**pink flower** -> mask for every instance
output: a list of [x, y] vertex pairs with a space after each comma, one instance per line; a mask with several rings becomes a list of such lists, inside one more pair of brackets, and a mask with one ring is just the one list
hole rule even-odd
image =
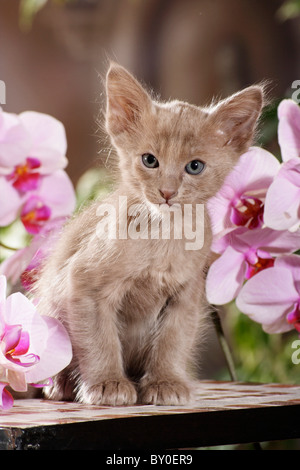
[[285, 332], [294, 328], [300, 333], [300, 258], [297, 254], [275, 259], [274, 267], [261, 272], [248, 281], [238, 295], [236, 302], [240, 311], [246, 314], [253, 320], [263, 325], [263, 329], [269, 333], [278, 333]]
[[51, 215], [51, 208], [44, 203], [42, 198], [36, 195], [31, 195], [28, 199], [23, 206], [20, 214], [21, 220], [25, 227], [28, 232], [34, 234], [38, 234], [42, 227], [44, 223], [50, 219]]
[[10, 295], [6, 300], [5, 296], [6, 288], [6, 276], [0, 276], [0, 388], [1, 396], [0, 405], [6, 408], [12, 406], [12, 401], [5, 387], [8, 383], [11, 388], [17, 391], [26, 391], [29, 383], [35, 385], [39, 382], [47, 380], [64, 368], [70, 363], [72, 356], [71, 344], [65, 328], [54, 318], [40, 316], [36, 308], [25, 296], [18, 292]]
[[63, 125], [51, 116], [34, 112], [22, 112], [19, 116], [1, 111], [0, 116], [0, 191], [6, 196], [0, 208], [0, 225], [5, 226], [10, 224], [20, 215], [26, 229], [29, 233], [36, 234], [45, 224], [51, 218], [69, 215], [75, 209], [75, 193], [70, 180], [63, 170], [67, 163], [65, 155], [67, 146], [65, 132]]
[[298, 105], [291, 100], [283, 100], [278, 107], [279, 124], [278, 129], [278, 138], [281, 149], [283, 163], [279, 172], [270, 186], [267, 193], [265, 207], [265, 223], [270, 227], [277, 230], [285, 230], [298, 228], [300, 223], [300, 109]]
[[208, 209], [212, 221], [214, 238], [211, 250], [221, 255], [211, 266], [208, 273], [206, 287], [208, 301], [213, 304], [225, 304], [236, 298], [238, 308], [255, 320], [263, 324], [265, 330], [271, 333], [286, 331], [294, 327], [300, 333], [300, 257], [292, 254], [300, 249], [300, 108], [292, 100], [283, 100], [278, 109], [279, 124], [278, 137], [282, 155], [282, 164], [272, 155], [265, 151], [254, 147], [240, 158], [239, 163], [229, 175], [219, 193], [209, 201]]
[[68, 216], [74, 211], [76, 204], [76, 198], [73, 186], [66, 172], [62, 170], [58, 170], [48, 176], [43, 176], [40, 182], [38, 190], [32, 191], [28, 191], [21, 197], [17, 196], [17, 191], [12, 187], [8, 181], [0, 177], [0, 192], [5, 195], [4, 203], [0, 207], [0, 226], [5, 226], [10, 224], [20, 215], [22, 221], [27, 231], [32, 234], [38, 233], [45, 224], [51, 219]]
[[40, 267], [43, 261], [48, 257], [60, 234], [62, 227], [66, 221], [65, 217], [52, 219], [35, 235], [33, 237], [29, 245], [17, 251], [3, 262], [0, 267], [0, 274], [4, 275], [14, 286], [20, 278], [22, 286], [26, 289], [30, 290], [38, 276]]
[[[29, 183], [29, 187], [33, 184], [31, 180], [31, 176], [36, 179], [36, 175], [49, 174], [58, 169], [66, 168], [67, 160], [65, 155], [67, 148], [67, 144], [65, 130], [61, 122], [51, 116], [37, 112], [29, 111], [17, 115], [4, 112], [0, 109], [0, 174], [8, 176], [8, 179], [19, 182], [15, 186], [22, 191], [26, 190], [26, 178]], [[21, 184], [23, 179], [24, 185]]]
[[[277, 159], [270, 153], [258, 147], [252, 147], [250, 150], [241, 156], [239, 162], [225, 180], [224, 184], [216, 196], [210, 199], [207, 206], [212, 224], [214, 238], [214, 242], [222, 237], [227, 233], [239, 227], [246, 227], [251, 230], [261, 227], [263, 224], [264, 203], [267, 190], [279, 170], [280, 165]], [[214, 252], [214, 243], [212, 248]]]
[[206, 283], [206, 292], [208, 301], [212, 304], [220, 305], [228, 303], [237, 297], [245, 281], [257, 275], [258, 272], [274, 266], [275, 256], [292, 253], [299, 248], [299, 232], [292, 233], [288, 232], [278, 232], [268, 228], [252, 230], [245, 228], [241, 228], [229, 233], [218, 242], [218, 248], [221, 255], [211, 266], [208, 272]]
[[41, 163], [37, 158], [27, 157], [25, 163], [22, 165], [16, 165], [13, 171], [7, 176], [7, 180], [12, 182], [12, 186], [17, 189], [21, 194], [29, 190], [33, 190], [38, 188], [41, 176], [38, 171], [33, 171], [41, 166]]

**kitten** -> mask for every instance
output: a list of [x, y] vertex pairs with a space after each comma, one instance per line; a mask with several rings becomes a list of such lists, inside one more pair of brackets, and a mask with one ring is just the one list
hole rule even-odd
[[[52, 388], [44, 390], [46, 397], [58, 400], [76, 400], [85, 404], [130, 405], [137, 403], [164, 405], [186, 404], [192, 395], [193, 385], [193, 356], [206, 324], [208, 308], [205, 298], [205, 270], [209, 262], [211, 238], [210, 222], [205, 209], [201, 219], [202, 242], [198, 249], [188, 248], [186, 230], [181, 238], [173, 235], [172, 229], [181, 228], [186, 221], [176, 217], [185, 207], [192, 208], [190, 231], [200, 230], [195, 207], [202, 205], [220, 189], [225, 177], [252, 142], [257, 122], [263, 103], [263, 87], [252, 86], [209, 108], [201, 108], [179, 101], [164, 103], [155, 101], [131, 74], [119, 65], [112, 63], [106, 77], [107, 104], [106, 117], [106, 129], [118, 156], [120, 179], [116, 190], [104, 202], [95, 201], [67, 224], [53, 253], [46, 262], [37, 285], [36, 294], [40, 299], [40, 313], [58, 317], [68, 330], [73, 345], [73, 360], [69, 367], [56, 376]], [[159, 230], [169, 216], [169, 236], [149, 236], [150, 223], [156, 222]], [[116, 223], [112, 238], [109, 223], [106, 228], [101, 224], [108, 221], [107, 214], [113, 207]], [[137, 208], [136, 212], [128, 213], [131, 207]]]

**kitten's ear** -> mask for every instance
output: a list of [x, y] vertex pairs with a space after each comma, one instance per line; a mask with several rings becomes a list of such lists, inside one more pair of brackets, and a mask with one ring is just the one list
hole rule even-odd
[[254, 85], [247, 88], [218, 103], [211, 112], [214, 126], [216, 128], [219, 135], [224, 137], [224, 145], [231, 145], [237, 152], [244, 152], [252, 144], [258, 120], [264, 104], [264, 90], [263, 86]]
[[123, 67], [112, 62], [107, 73], [106, 80], [107, 103], [106, 118], [106, 128], [110, 135], [116, 136], [124, 131], [128, 131], [138, 124], [144, 111], [151, 107], [151, 99], [149, 95], [134, 77]]

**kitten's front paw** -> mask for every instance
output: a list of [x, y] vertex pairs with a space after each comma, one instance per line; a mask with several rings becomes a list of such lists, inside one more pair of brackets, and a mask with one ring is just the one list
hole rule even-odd
[[77, 400], [82, 403], [89, 404], [100, 405], [117, 406], [132, 405], [136, 403], [137, 399], [137, 394], [134, 386], [128, 379], [121, 379], [117, 380], [107, 380], [87, 388], [82, 385], [77, 395]]
[[151, 382], [142, 386], [139, 397], [139, 401], [143, 404], [164, 405], [185, 405], [190, 401], [191, 397], [191, 393], [189, 387], [184, 383], [180, 381], [175, 380], [170, 381], [164, 380], [160, 380]]

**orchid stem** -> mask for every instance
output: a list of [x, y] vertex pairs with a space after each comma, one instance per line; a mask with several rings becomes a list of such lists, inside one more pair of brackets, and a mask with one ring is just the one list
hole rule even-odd
[[225, 336], [220, 317], [216, 308], [212, 306], [211, 316], [214, 324], [218, 339], [224, 355], [230, 376], [232, 381], [238, 381], [233, 358], [232, 354]]
[[0, 245], [1, 247], [6, 249], [9, 250], [13, 251], [17, 251], [20, 249], [12, 247], [11, 247], [0, 241]]

